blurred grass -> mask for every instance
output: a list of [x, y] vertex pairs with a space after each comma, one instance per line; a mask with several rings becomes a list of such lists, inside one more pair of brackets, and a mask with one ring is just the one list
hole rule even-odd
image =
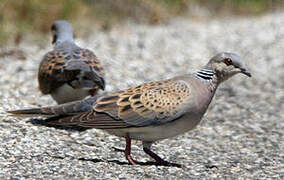
[[18, 43], [26, 33], [31, 32], [31, 33], [38, 32], [45, 33], [49, 31], [51, 23], [56, 19], [72, 19], [73, 17], [77, 17], [80, 10], [80, 2], [75, 0], [61, 0], [63, 1], [51, 0], [42, 1], [36, 0], [0, 0], [0, 43], [2, 44], [7, 42], [12, 39], [15, 43]]
[[4, 47], [6, 43], [19, 43], [26, 34], [44, 34], [48, 32], [53, 21], [57, 19], [66, 19], [76, 24], [95, 24], [104, 29], [109, 29], [114, 25], [121, 22], [127, 18], [139, 23], [147, 23], [154, 24], [166, 22], [173, 17], [185, 14], [190, 14], [190, 9], [191, 11], [194, 4], [207, 10], [210, 15], [256, 15], [282, 9], [284, 4], [284, 0], [60, 0], [46, 0], [42, 1], [38, 0], [0, 0], [0, 47]]

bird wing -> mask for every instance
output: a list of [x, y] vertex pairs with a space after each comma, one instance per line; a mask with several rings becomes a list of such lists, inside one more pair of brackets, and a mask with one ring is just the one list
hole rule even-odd
[[103, 77], [104, 74], [103, 69], [98, 59], [95, 54], [90, 51], [86, 49], [81, 49], [79, 48], [71, 51], [65, 50], [54, 50], [46, 54], [43, 59], [40, 65], [38, 76], [40, 90], [45, 94], [51, 93], [55, 89], [61, 86], [66, 83], [70, 83], [80, 80], [80, 76], [83, 72], [82, 78], [89, 80], [95, 83], [99, 88], [104, 89], [105, 83]]
[[94, 105], [92, 110], [72, 116], [62, 118], [54, 119], [48, 122], [55, 125], [61, 125], [76, 126], [88, 128], [113, 129], [114, 128], [139, 127], [151, 125], [158, 125], [173, 121], [183, 116], [185, 112], [184, 105], [186, 99], [190, 93], [190, 88], [188, 84], [181, 80], [165, 80], [167, 81], [154, 82], [145, 84], [118, 92], [99, 98]]

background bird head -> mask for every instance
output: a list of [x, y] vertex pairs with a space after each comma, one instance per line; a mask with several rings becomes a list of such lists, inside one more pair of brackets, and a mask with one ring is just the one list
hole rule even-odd
[[53, 44], [66, 41], [73, 41], [73, 33], [72, 26], [68, 21], [64, 20], [58, 20], [54, 22], [51, 27], [52, 37], [53, 35], [52, 44]]

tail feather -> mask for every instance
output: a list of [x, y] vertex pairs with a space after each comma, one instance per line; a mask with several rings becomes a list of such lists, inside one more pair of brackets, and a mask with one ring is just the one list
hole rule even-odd
[[15, 114], [44, 114], [44, 112], [42, 112], [42, 108], [32, 108], [28, 109], [24, 109], [16, 110], [7, 111], [8, 113]]
[[66, 125], [68, 124], [60, 125], [57, 122], [61, 119], [65, 117], [69, 117], [66, 115], [60, 115], [58, 116], [54, 116], [46, 119], [36, 118], [31, 119], [27, 122], [33, 123], [31, 124], [38, 125], [48, 127], [52, 127], [56, 129], [68, 130], [75, 131], [84, 131], [88, 129], [90, 128], [88, 128], [75, 125], [77, 124], [72, 124]]
[[101, 97], [99, 96], [95, 96], [83, 100], [75, 101], [63, 104], [52, 106], [39, 108], [23, 109], [6, 111], [9, 113], [19, 115], [64, 115], [73, 115], [81, 112], [85, 112], [92, 109], [98, 97]]
[[96, 102], [97, 99], [104, 95], [98, 95], [86, 99], [72, 102], [53, 106], [40, 108], [23, 109], [7, 111], [9, 113], [17, 115], [38, 116], [40, 115], [47, 116], [47, 118], [33, 118], [29, 120], [30, 123], [44, 126], [49, 127], [53, 127], [57, 129], [74, 130], [78, 131], [82, 131], [92, 128], [90, 127], [81, 127], [77, 121], [73, 121], [73, 116], [79, 113], [82, 113], [87, 111], [92, 110], [93, 106]]

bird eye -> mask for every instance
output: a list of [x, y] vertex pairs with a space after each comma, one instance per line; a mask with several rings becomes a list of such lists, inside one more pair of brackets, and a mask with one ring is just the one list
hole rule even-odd
[[225, 60], [224, 58], [224, 62], [227, 66], [232, 65], [232, 60], [230, 58], [226, 58]]

